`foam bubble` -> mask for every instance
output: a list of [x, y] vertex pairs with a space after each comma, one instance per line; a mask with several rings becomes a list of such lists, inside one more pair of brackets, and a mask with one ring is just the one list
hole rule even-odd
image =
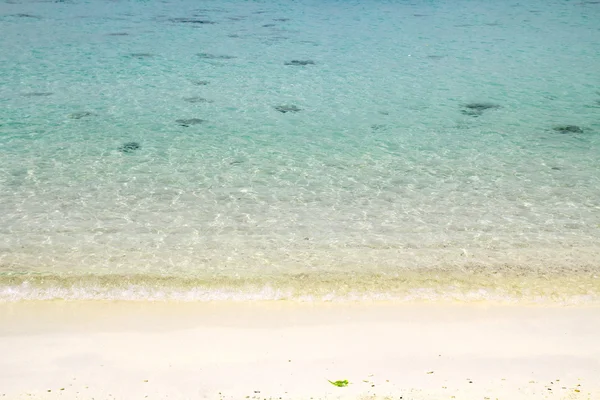
[[484, 302], [512, 304], [600, 304], [600, 278], [583, 275], [534, 276], [514, 275], [499, 277], [482, 273], [473, 274], [441, 273], [433, 276], [422, 271], [409, 273], [401, 277], [366, 274], [362, 276], [333, 275], [325, 277], [319, 274], [302, 276], [280, 276], [269, 280], [230, 278], [211, 279], [174, 277], [93, 275], [75, 276], [0, 276], [0, 302], [55, 300], [177, 301], [186, 302], [238, 302], [261, 301], [328, 302], [398, 302], [402, 303], [421, 302]]

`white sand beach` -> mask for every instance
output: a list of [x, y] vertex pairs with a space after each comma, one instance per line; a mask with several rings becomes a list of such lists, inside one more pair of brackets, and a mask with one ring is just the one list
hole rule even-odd
[[[280, 302], [224, 304], [125, 302], [24, 302], [0, 304], [0, 397], [8, 399], [411, 399], [600, 399], [600, 309], [579, 307], [540, 307], [467, 305], [311, 304]], [[348, 387], [335, 387], [327, 381], [348, 380]]]

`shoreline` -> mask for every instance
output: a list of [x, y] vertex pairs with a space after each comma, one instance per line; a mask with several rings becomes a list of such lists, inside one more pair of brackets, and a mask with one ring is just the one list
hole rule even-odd
[[396, 271], [369, 271], [355, 272], [326, 271], [302, 273], [266, 273], [262, 275], [234, 276], [225, 273], [210, 275], [110, 274], [0, 274], [0, 304], [7, 302], [68, 300], [73, 301], [121, 301], [242, 302], [253, 301], [329, 302], [344, 303], [365, 302], [424, 303], [470, 303], [484, 302], [496, 304], [547, 305], [600, 305], [600, 275], [598, 267], [574, 267], [551, 271], [535, 268], [512, 268], [488, 269], [478, 266], [453, 270], [443, 268], [411, 269]]
[[[351, 304], [272, 302], [223, 302], [189, 303], [175, 302], [43, 301], [0, 303], [0, 395], [8, 399], [145, 399], [259, 399], [385, 399], [473, 399], [477, 398], [502, 399], [591, 399], [600, 394], [600, 342], [596, 339], [600, 328], [600, 308], [596, 306], [503, 306], [482, 304], [425, 304], [357, 303]], [[337, 388], [327, 381], [349, 380], [349, 387]]]

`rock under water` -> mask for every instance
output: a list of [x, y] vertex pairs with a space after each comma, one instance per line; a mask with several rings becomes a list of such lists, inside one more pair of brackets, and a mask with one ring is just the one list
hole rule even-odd
[[201, 97], [186, 97], [188, 98], [184, 98], [184, 100], [190, 103], [213, 103], [213, 100], [211, 100]]
[[118, 148], [118, 150], [124, 153], [131, 153], [141, 148], [141, 145], [137, 142], [127, 142]]
[[81, 112], [77, 112], [69, 114], [69, 118], [74, 119], [80, 119], [91, 116], [95, 115], [94, 113], [86, 111], [79, 111]]
[[19, 14], [14, 14], [15, 17], [23, 18], [40, 19], [41, 19], [41, 17], [36, 15], [24, 13], [17, 13]]
[[26, 93], [21, 94], [25, 97], [45, 97], [50, 96], [54, 93], [50, 92], [30, 92]]
[[222, 60], [226, 60], [233, 59], [237, 58], [235, 56], [225, 55], [219, 55], [207, 53], [198, 53], [197, 56], [203, 59]]
[[133, 58], [140, 58], [138, 59], [149, 58], [154, 57], [154, 55], [150, 53], [131, 53], [129, 56]]
[[487, 110], [496, 109], [500, 108], [501, 106], [493, 103], [481, 102], [476, 102], [472, 103], [464, 104], [462, 112], [463, 114], [476, 117], [482, 115], [483, 112]]
[[302, 66], [311, 65], [315, 65], [315, 62], [311, 60], [292, 60], [288, 62], [285, 62], [285, 65]]
[[551, 129], [557, 132], [565, 134], [572, 133], [583, 133], [584, 131], [581, 127], [574, 125], [557, 125], [559, 126], [555, 126]]
[[204, 121], [206, 120], [196, 118], [193, 118], [189, 119], [177, 119], [175, 122], [179, 125], [184, 127], [188, 127], [192, 125], [197, 125], [207, 121]]
[[207, 24], [216, 24], [216, 22], [209, 20], [194, 18], [171, 18], [170, 21], [173, 22], [177, 23], [198, 24], [202, 24], [200, 25]]
[[279, 106], [275, 106], [274, 108], [278, 111], [282, 113], [294, 112], [298, 112], [303, 110], [294, 105], [281, 105]]

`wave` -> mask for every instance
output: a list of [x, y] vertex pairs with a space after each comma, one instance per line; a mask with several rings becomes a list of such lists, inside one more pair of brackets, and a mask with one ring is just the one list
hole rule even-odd
[[476, 268], [468, 268], [458, 271], [452, 271], [429, 269], [392, 274], [358, 273], [326, 273], [275, 275], [256, 277], [208, 276], [199, 277], [150, 275], [137, 274], [131, 275], [106, 274], [102, 275], [45, 275], [41, 274], [9, 275], [0, 275], [0, 302], [10, 302], [34, 300], [86, 300], [207, 302], [230, 301], [274, 301], [283, 300], [303, 302], [348, 302], [360, 301], [419, 302], [478, 302], [536, 304], [600, 304], [600, 280], [596, 271], [587, 269], [556, 271], [550, 274], [540, 270], [499, 272]]

